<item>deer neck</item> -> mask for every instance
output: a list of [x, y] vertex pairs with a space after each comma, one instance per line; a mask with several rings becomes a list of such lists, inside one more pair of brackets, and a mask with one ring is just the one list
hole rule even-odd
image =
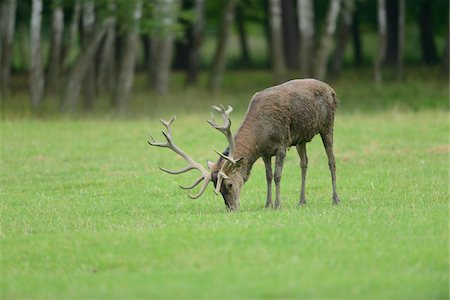
[[252, 167], [255, 162], [259, 157], [256, 150], [257, 149], [256, 144], [256, 140], [252, 137], [248, 136], [240, 129], [235, 138], [235, 151], [234, 158], [238, 159], [242, 158], [242, 161], [240, 165], [236, 170], [243, 178], [244, 182], [248, 180]]

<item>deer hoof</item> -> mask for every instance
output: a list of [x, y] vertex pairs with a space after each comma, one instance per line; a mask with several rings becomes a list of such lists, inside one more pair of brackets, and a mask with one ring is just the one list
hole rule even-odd
[[303, 199], [300, 199], [299, 204], [299, 206], [305, 206], [306, 205], [306, 201], [305, 198], [301, 198]]

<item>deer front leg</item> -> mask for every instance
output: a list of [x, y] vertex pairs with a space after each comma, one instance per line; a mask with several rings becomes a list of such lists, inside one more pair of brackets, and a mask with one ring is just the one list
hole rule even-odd
[[328, 157], [328, 162], [330, 170], [332, 182], [333, 196], [332, 194], [333, 200], [333, 204], [337, 205], [340, 201], [339, 197], [336, 190], [336, 173], [335, 158], [333, 152], [333, 132], [332, 127], [329, 131], [324, 134], [321, 134], [322, 139], [325, 149], [326, 153]]
[[298, 153], [300, 158], [301, 175], [302, 179], [301, 186], [301, 191], [299, 205], [304, 205], [306, 204], [305, 193], [305, 187], [306, 175], [307, 171], [308, 159], [306, 149], [306, 142], [302, 141], [296, 147]]
[[267, 197], [265, 207], [267, 208], [271, 208], [272, 206], [272, 186], [271, 188], [273, 174], [272, 171], [271, 161], [271, 157], [263, 157], [263, 159], [265, 166], [266, 177], [267, 185]]
[[274, 179], [276, 190], [276, 197], [275, 204], [274, 208], [279, 209], [277, 208], [281, 208], [280, 193], [280, 184], [285, 156], [286, 156], [286, 150], [284, 149], [279, 149], [276, 154], [275, 169], [274, 175]]

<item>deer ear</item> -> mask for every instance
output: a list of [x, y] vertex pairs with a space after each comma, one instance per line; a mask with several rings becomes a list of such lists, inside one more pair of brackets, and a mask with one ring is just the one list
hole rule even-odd
[[216, 163], [211, 162], [213, 161], [207, 160], [207, 166], [209, 170], [213, 170], [212, 169], [215, 164]]

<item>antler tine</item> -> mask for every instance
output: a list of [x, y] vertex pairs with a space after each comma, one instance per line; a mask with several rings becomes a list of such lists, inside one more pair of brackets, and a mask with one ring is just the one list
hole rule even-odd
[[204, 192], [205, 191], [207, 186], [209, 182], [210, 181], [205, 181], [202, 186], [200, 190], [196, 195], [192, 195], [188, 194], [189, 197], [194, 200], [195, 199], [199, 198]]
[[219, 106], [213, 105], [212, 108], [216, 111], [221, 113], [223, 119], [224, 125], [222, 126], [218, 125], [215, 120], [213, 115], [212, 119], [207, 121], [212, 127], [223, 133], [226, 137], [230, 148], [229, 155], [227, 156], [215, 150], [220, 156], [234, 164], [237, 162], [234, 159], [234, 151], [235, 145], [233, 137], [231, 130], [231, 120], [229, 114], [234, 110], [229, 104], [227, 110], [221, 103]]
[[208, 184], [211, 180], [211, 176], [209, 171], [205, 169], [202, 165], [194, 161], [190, 156], [177, 146], [174, 143], [172, 139], [172, 130], [171, 126], [176, 118], [174, 114], [168, 122], [162, 119], [159, 121], [166, 127], [167, 131], [166, 133], [163, 129], [162, 133], [166, 141], [165, 143], [161, 142], [157, 142], [150, 134], [151, 141], [148, 141], [148, 144], [152, 146], [163, 147], [168, 148], [183, 158], [189, 165], [179, 170], [174, 171], [159, 167], [163, 171], [167, 173], [175, 175], [184, 173], [189, 171], [193, 169], [196, 169], [202, 173], [201, 177], [196, 180], [191, 186], [186, 187], [180, 186], [184, 189], [191, 189], [198, 185], [201, 181], [205, 180], [204, 184], [198, 194], [196, 194], [194, 198], [189, 195], [193, 200], [199, 197], [204, 193]]
[[192, 189], [198, 185], [203, 179], [204, 181], [204, 177], [202, 176], [201, 176], [191, 185], [186, 187], [184, 186], [180, 185], [179, 184], [180, 188], [187, 190]]

